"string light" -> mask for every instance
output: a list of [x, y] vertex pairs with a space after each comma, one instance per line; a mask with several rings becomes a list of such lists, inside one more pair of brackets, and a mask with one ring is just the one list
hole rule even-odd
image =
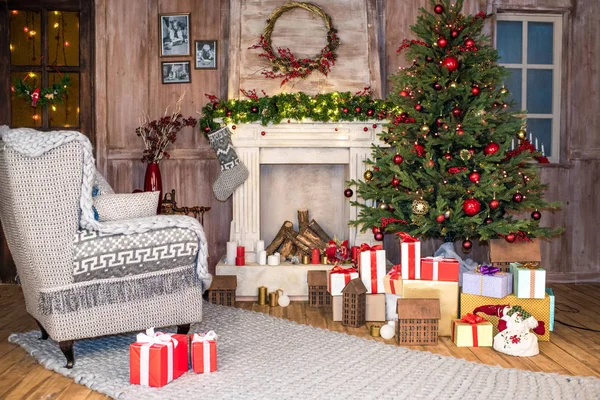
[[56, 111], [57, 110], [56, 106], [52, 105], [52, 111]]
[[37, 75], [33, 72], [30, 72], [28, 75], [30, 76], [28, 77], [35, 78], [36, 76]]
[[26, 25], [23, 29], [23, 31], [27, 33], [29, 30], [29, 29]]
[[39, 119], [39, 115], [38, 114], [34, 114], [32, 117], [33, 119], [37, 121]]
[[13, 10], [10, 12], [14, 15], [17, 15], [18, 14], [18, 10]]
[[56, 28], [60, 27], [59, 26], [59, 23], [57, 22], [55, 23], [54, 23], [53, 27]]
[[64, 44], [67, 48], [70, 44], [68, 41], [65, 41]]
[[31, 31], [29, 31], [29, 35], [32, 37], [36, 35], [37, 32], [33, 30]]
[[14, 46], [11, 44], [9, 45], [10, 51], [13, 51], [14, 50]]

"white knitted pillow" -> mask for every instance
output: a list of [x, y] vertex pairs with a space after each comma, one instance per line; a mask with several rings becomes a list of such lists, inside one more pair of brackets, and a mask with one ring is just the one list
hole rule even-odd
[[97, 220], [101, 222], [121, 220], [153, 216], [157, 215], [157, 210], [160, 192], [155, 191], [153, 192], [145, 192], [129, 194], [107, 194], [100, 196], [94, 197], [94, 209], [97, 214]]

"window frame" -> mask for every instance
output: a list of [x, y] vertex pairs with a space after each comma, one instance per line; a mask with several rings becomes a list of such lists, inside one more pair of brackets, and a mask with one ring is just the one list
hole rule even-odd
[[[551, 139], [552, 147], [552, 156], [548, 158], [551, 163], [559, 163], [562, 152], [560, 146], [561, 141], [562, 113], [562, 71], [563, 53], [562, 49], [563, 33], [563, 15], [559, 13], [545, 14], [537, 12], [503, 12], [499, 11], [496, 15], [496, 22], [494, 25], [494, 47], [497, 48], [497, 36], [498, 21], [517, 21], [522, 22], [522, 63], [502, 63], [500, 59], [498, 64], [507, 68], [516, 68], [521, 69], [522, 76], [521, 77], [522, 82], [521, 93], [522, 108], [527, 110], [527, 69], [540, 69], [553, 71], [553, 76], [552, 113], [526, 113], [525, 118], [536, 118], [551, 119], [552, 123]], [[532, 64], [528, 63], [527, 55], [528, 45], [528, 26], [529, 22], [548, 22], [553, 23], [553, 53], [552, 64]]]

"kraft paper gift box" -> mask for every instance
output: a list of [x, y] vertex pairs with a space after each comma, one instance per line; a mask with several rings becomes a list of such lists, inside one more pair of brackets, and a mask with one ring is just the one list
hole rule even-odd
[[471, 314], [467, 314], [461, 320], [452, 320], [452, 340], [457, 347], [491, 347], [493, 344], [493, 325], [488, 321], [477, 315]]
[[340, 266], [335, 266], [329, 273], [327, 284], [327, 289], [329, 293], [333, 296], [341, 296], [344, 288], [351, 280], [359, 277], [357, 270], [353, 268], [343, 268]]
[[[544, 322], [546, 329], [544, 335], [537, 335], [539, 341], [550, 341], [550, 332], [549, 328], [550, 322], [550, 297], [547, 296], [543, 299], [536, 299], [518, 298], [513, 293], [503, 298], [496, 298], [465, 293], [461, 293], [460, 298], [460, 311], [462, 316], [472, 312], [478, 307], [486, 305], [508, 305], [513, 306], [518, 305], [530, 313], [537, 321]], [[488, 315], [484, 317], [490, 321], [494, 328], [494, 337], [498, 332], [498, 317]]]
[[165, 334], [161, 332], [155, 332], [152, 328], [143, 333], [138, 333], [136, 342], [130, 345], [130, 383], [153, 387], [161, 387], [184, 374], [188, 369], [188, 341], [186, 335], [172, 334]]
[[546, 271], [536, 263], [527, 263], [523, 264], [519, 263], [510, 263], [510, 270], [513, 274], [513, 293], [520, 298], [539, 298], [543, 299], [546, 295], [545, 291]]
[[402, 285], [401, 266], [396, 264], [384, 277], [383, 281], [384, 287], [384, 293], [389, 294], [401, 294], [402, 289]]
[[198, 374], [203, 373], [209, 373], [217, 370], [217, 336], [214, 331], [210, 331], [203, 335], [195, 334], [191, 336], [191, 359], [193, 371]]
[[359, 261], [359, 269], [361, 280], [367, 289], [367, 293], [371, 294], [384, 293], [384, 288], [383, 279], [386, 274], [386, 253], [383, 249], [382, 245], [369, 246], [368, 244], [362, 244], [360, 248]]
[[401, 263], [402, 267], [401, 271], [402, 279], [407, 280], [421, 279], [421, 243], [417, 238], [413, 237], [408, 234], [403, 232], [398, 233], [401, 239], [400, 245], [401, 259]]
[[463, 273], [463, 284], [462, 289], [463, 293], [473, 294], [497, 298], [502, 298], [512, 293], [513, 285], [513, 277], [512, 273], [498, 272], [497, 271], [491, 274], [476, 272], [467, 272]]
[[396, 294], [390, 294], [386, 293], [385, 295], [386, 303], [386, 321], [397, 321], [398, 319], [397, 308], [397, 300], [402, 297], [401, 296]]
[[342, 320], [342, 311], [343, 297], [341, 296], [332, 296], [331, 302], [332, 306], [332, 313], [333, 321], [337, 322], [341, 322]]
[[[386, 321], [386, 295], [382, 294], [366, 294], [366, 300], [365, 321]], [[343, 296], [334, 296], [332, 299], [332, 307], [333, 321], [336, 322], [342, 321], [342, 312]]]
[[456, 259], [439, 257], [426, 257], [421, 259], [421, 279], [426, 280], [442, 281], [459, 282], [459, 276], [460, 264]]
[[552, 288], [546, 288], [546, 290], [545, 290], [547, 294], [550, 298], [550, 312], [549, 331], [553, 331], [554, 326], [555, 308], [555, 296]]
[[440, 309], [441, 317], [439, 323], [438, 336], [451, 336], [451, 321], [458, 318], [458, 299], [459, 295], [458, 282], [433, 281], [419, 280], [404, 280], [402, 291], [402, 298], [435, 298], [440, 300]]

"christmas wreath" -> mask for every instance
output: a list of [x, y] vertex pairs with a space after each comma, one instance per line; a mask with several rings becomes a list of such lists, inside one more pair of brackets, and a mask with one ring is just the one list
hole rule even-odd
[[[325, 13], [321, 8], [311, 3], [299, 2], [291, 2], [278, 8], [268, 17], [266, 26], [258, 44], [252, 46], [250, 49], [261, 48], [264, 52], [258, 55], [267, 59], [272, 67], [272, 71], [263, 71], [262, 73], [266, 78], [273, 79], [283, 78], [281, 85], [283, 85], [293, 78], [305, 78], [315, 70], [327, 75], [336, 60], [336, 51], [339, 46], [340, 42], [336, 29], [333, 27], [330, 16]], [[324, 20], [327, 31], [327, 45], [313, 58], [303, 58], [299, 59], [293, 54], [289, 48], [277, 48], [276, 52], [273, 50], [271, 36], [276, 22], [281, 15], [294, 8], [301, 8], [319, 16]]]
[[31, 106], [36, 107], [38, 103], [42, 105], [49, 105], [57, 103], [62, 103], [63, 98], [67, 93], [71, 85], [70, 76], [64, 73], [61, 80], [53, 83], [50, 87], [42, 88], [36, 88], [25, 83], [29, 75], [23, 80], [20, 79], [15, 81], [11, 89], [17, 97], [31, 101]]

